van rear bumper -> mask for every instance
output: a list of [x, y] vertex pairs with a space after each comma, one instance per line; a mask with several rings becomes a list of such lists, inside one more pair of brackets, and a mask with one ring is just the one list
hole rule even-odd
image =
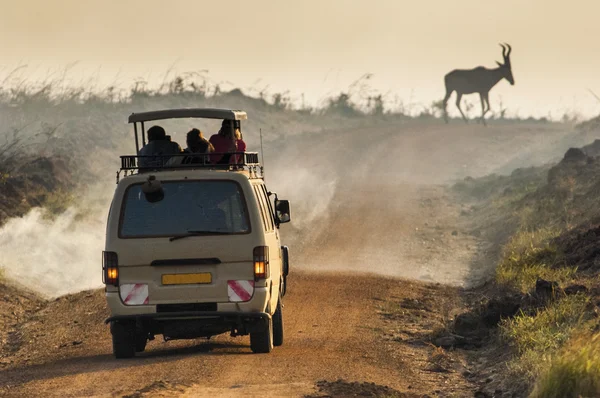
[[265, 312], [251, 313], [230, 312], [208, 311], [188, 311], [184, 312], [150, 313], [130, 315], [123, 315], [111, 316], [104, 321], [107, 324], [114, 321], [118, 322], [144, 320], [157, 320], [161, 321], [176, 320], [185, 320], [202, 319], [218, 321], [223, 321], [223, 323], [244, 323], [260, 321], [267, 321], [271, 319], [271, 315]]
[[131, 323], [140, 334], [162, 334], [166, 340], [208, 337], [229, 331], [232, 336], [246, 335], [253, 332], [266, 331], [271, 320], [271, 315], [264, 312], [253, 313], [213, 311], [188, 311], [184, 312], [154, 313], [110, 316], [104, 323]]

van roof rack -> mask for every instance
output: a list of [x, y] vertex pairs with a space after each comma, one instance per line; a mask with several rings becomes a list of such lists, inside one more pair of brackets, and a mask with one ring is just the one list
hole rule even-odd
[[[136, 155], [127, 155], [121, 156], [121, 168], [117, 173], [117, 183], [122, 172], [125, 176], [150, 171], [172, 170], [183, 169], [187, 170], [194, 169], [240, 171], [247, 171], [250, 178], [264, 178], [264, 171], [259, 162], [258, 153], [253, 152], [195, 154], [183, 153], [145, 156], [140, 154], [140, 148], [147, 144], [145, 122], [159, 120], [185, 118], [201, 118], [227, 120], [231, 120], [232, 134], [236, 128], [241, 132], [241, 120], [247, 120], [247, 115], [245, 111], [228, 109], [210, 108], [181, 108], [177, 109], [168, 109], [134, 113], [129, 116], [128, 121], [134, 128]], [[215, 159], [223, 158], [223, 162], [214, 163]], [[228, 162], [233, 155], [236, 162]], [[139, 131], [141, 131], [141, 146], [139, 138]]]
[[[117, 183], [119, 179], [122, 171], [125, 176], [137, 173], [141, 173], [161, 171], [198, 169], [203, 170], [248, 171], [249, 178], [264, 178], [264, 171], [259, 162], [259, 156], [257, 152], [237, 152], [235, 153], [225, 153], [193, 154], [187, 153], [163, 155], [126, 155], [120, 156], [121, 162], [121, 168], [117, 175]], [[228, 160], [233, 156], [237, 156], [238, 163], [213, 163], [212, 160], [221, 156]]]

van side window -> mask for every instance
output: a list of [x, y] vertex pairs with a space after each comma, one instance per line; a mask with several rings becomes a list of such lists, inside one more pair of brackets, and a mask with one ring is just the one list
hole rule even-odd
[[268, 213], [268, 217], [271, 223], [272, 229], [273, 230], [275, 229], [274, 212], [273, 207], [268, 195], [265, 184], [261, 185], [265, 200], [267, 204]]
[[253, 187], [256, 199], [258, 203], [261, 215], [263, 222], [263, 226], [265, 230], [265, 231], [269, 231], [269, 224], [268, 220], [266, 216], [266, 211], [264, 205], [264, 201], [262, 200], [262, 196], [260, 192], [260, 188], [258, 186], [254, 185]]

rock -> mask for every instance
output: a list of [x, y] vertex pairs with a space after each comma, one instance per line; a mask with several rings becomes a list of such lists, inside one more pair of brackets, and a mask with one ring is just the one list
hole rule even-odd
[[443, 336], [439, 337], [434, 340], [434, 345], [443, 348], [447, 348], [460, 347], [465, 345], [466, 338], [458, 335], [449, 335], [447, 336]]
[[497, 325], [502, 318], [509, 318], [514, 316], [520, 308], [521, 304], [521, 297], [516, 295], [514, 296], [507, 296], [497, 299], [490, 300], [482, 314], [481, 318], [485, 325], [489, 327], [493, 327]]
[[586, 155], [581, 149], [577, 148], [569, 148], [565, 154], [563, 159], [566, 161], [576, 161], [585, 160], [587, 156]]
[[560, 291], [560, 288], [557, 282], [543, 280], [545, 279], [538, 278], [536, 282], [535, 290], [535, 294], [538, 298], [543, 299], [548, 299], [554, 297], [554, 295]]
[[441, 336], [443, 337], [439, 337], [434, 340], [434, 344], [439, 347], [446, 348], [450, 348], [454, 347], [457, 341], [457, 339], [453, 336]]
[[565, 294], [570, 295], [579, 293], [583, 293], [588, 291], [588, 289], [586, 286], [578, 284], [574, 284], [569, 286], [564, 289]]
[[582, 148], [581, 148], [586, 154], [587, 155], [591, 157], [600, 155], [600, 139], [596, 139], [593, 143], [587, 145]]
[[472, 313], [464, 313], [457, 316], [454, 323], [454, 329], [459, 333], [470, 332], [476, 329], [479, 325], [480, 319]]

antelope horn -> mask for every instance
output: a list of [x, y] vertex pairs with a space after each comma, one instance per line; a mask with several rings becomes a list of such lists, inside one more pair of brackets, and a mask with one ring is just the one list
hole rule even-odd
[[511, 46], [507, 43], [503, 43], [507, 46], [508, 50], [507, 54], [506, 55], [507, 58], [511, 56], [510, 55], [512, 50]]
[[506, 50], [507, 50], [505, 46], [503, 46], [505, 45], [501, 43], [499, 44], [502, 48], [502, 52], [503, 58], [507, 59], [506, 58]]

